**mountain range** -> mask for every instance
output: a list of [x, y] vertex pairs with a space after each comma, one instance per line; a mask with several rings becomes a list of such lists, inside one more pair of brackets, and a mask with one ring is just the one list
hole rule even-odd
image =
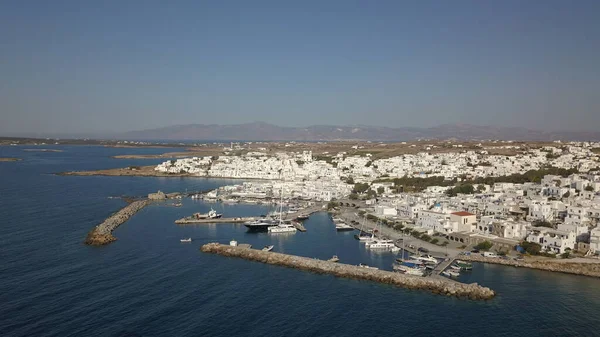
[[304, 127], [284, 127], [261, 122], [243, 124], [223, 125], [194, 124], [171, 126], [153, 129], [126, 132], [114, 135], [110, 138], [145, 140], [233, 140], [256, 141], [325, 141], [358, 140], [385, 141], [407, 141], [421, 139], [498, 140], [533, 141], [575, 140], [584, 141], [600, 141], [600, 132], [574, 131], [550, 131], [534, 130], [518, 127], [481, 126], [468, 124], [446, 124], [434, 127], [425, 128], [413, 127], [403, 127], [397, 128], [357, 125], [349, 126], [316, 125]]

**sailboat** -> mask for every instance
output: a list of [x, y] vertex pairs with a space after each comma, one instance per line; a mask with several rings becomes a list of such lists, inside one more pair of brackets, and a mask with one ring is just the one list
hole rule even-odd
[[283, 186], [282, 186], [280, 194], [281, 194], [281, 200], [279, 216], [279, 224], [276, 226], [268, 227], [268, 229], [267, 229], [269, 233], [294, 233], [298, 230], [290, 223], [284, 223], [283, 220]]
[[422, 267], [422, 263], [419, 261], [404, 261], [404, 254], [405, 252], [404, 247], [404, 240], [402, 240], [402, 250], [401, 257], [399, 263], [393, 263], [393, 270], [399, 272], [409, 275], [420, 276], [424, 276], [426, 270]]

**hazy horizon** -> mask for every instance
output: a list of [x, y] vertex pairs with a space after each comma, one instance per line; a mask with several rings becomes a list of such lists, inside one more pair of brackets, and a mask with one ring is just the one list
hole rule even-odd
[[424, 1], [419, 3], [348, 1], [285, 3], [274, 1], [159, 4], [144, 1], [85, 3], [74, 1], [0, 3], [0, 71], [3, 75], [0, 88], [0, 135], [33, 134], [106, 134], [190, 124], [241, 124], [259, 121], [280, 126], [351, 125], [398, 127], [433, 127], [446, 124], [466, 124], [564, 131], [593, 131], [600, 123], [600, 25], [596, 17], [600, 7], [599, 1], [547, 1], [543, 2], [501, 1]]

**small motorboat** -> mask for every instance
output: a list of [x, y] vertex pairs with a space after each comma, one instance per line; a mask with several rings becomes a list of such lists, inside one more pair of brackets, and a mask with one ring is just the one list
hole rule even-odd
[[337, 255], [332, 255], [334, 256], [327, 261], [331, 262], [335, 262], [336, 263], [340, 261], [340, 260]]
[[275, 247], [272, 245], [267, 245], [269, 246], [266, 246], [261, 250], [266, 251], [270, 251]]
[[450, 268], [454, 270], [461, 270], [461, 267], [460, 267], [456, 265], [451, 265]]
[[362, 268], [368, 269], [372, 269], [376, 270], [380, 268], [370, 266], [360, 263], [358, 266]]
[[449, 277], [457, 277], [461, 274], [457, 271], [453, 270], [444, 270], [446, 271], [442, 272], [443, 275]]
[[397, 253], [398, 252], [401, 250], [400, 248], [395, 246], [396, 247], [393, 247], [391, 248], [391, 252]]
[[192, 240], [191, 238], [188, 238], [184, 239], [180, 239], [180, 242], [184, 243], [188, 243], [192, 241]]

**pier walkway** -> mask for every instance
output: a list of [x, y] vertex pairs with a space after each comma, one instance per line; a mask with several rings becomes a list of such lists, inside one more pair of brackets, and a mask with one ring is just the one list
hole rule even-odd
[[303, 270], [323, 274], [329, 274], [340, 277], [371, 281], [398, 286], [409, 289], [430, 291], [435, 294], [478, 300], [485, 300], [493, 298], [496, 294], [492, 289], [475, 284], [466, 284], [447, 279], [439, 276], [435, 277], [418, 277], [384, 270], [364, 268], [357, 266], [305, 257], [251, 249], [237, 247], [215, 243], [204, 244], [201, 248], [202, 252], [215, 254], [230, 257], [235, 257], [268, 264]]
[[187, 217], [185, 218], [179, 219], [174, 222], [177, 224], [205, 224], [210, 223], [208, 224], [229, 223], [242, 223], [258, 219], [254, 217], [246, 217], [224, 218], [205, 218], [199, 219], [192, 217]]

